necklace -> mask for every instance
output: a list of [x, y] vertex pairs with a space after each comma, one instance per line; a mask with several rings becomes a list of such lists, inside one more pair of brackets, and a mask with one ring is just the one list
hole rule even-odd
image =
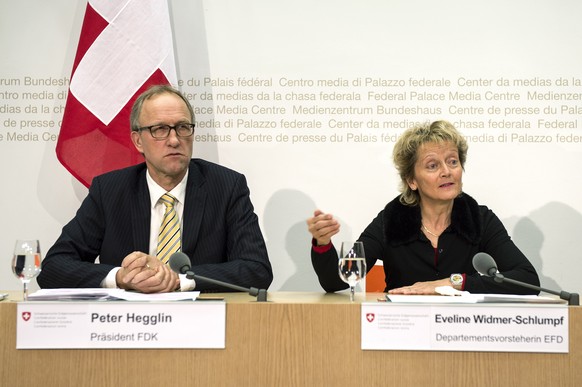
[[429, 234], [437, 238], [441, 235], [439, 233], [438, 235], [432, 232], [421, 222], [422, 228]]

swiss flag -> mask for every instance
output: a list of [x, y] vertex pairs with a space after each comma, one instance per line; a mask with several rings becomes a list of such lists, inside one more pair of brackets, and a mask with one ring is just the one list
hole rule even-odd
[[94, 176], [141, 162], [143, 158], [131, 144], [129, 116], [132, 104], [138, 95], [154, 84], [177, 84], [172, 34], [167, 0], [89, 0], [87, 6], [71, 77], [71, 81], [56, 151], [57, 157], [64, 167], [84, 185], [89, 186]]

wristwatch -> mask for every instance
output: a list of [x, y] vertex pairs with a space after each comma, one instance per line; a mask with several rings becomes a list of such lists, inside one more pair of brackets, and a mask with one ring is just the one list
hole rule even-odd
[[451, 273], [450, 280], [451, 284], [453, 287], [457, 287], [462, 289], [463, 281], [463, 275], [459, 273], [453, 273], [452, 275]]

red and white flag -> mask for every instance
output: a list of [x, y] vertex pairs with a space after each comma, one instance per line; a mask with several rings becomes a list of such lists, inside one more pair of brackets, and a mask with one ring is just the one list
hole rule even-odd
[[129, 118], [131, 107], [136, 97], [153, 84], [177, 84], [177, 79], [173, 47], [172, 33], [167, 0], [89, 0], [87, 6], [72, 72], [70, 86], [56, 150], [57, 158], [70, 173], [86, 186], [90, 185], [94, 176], [141, 162], [143, 158], [131, 143]]

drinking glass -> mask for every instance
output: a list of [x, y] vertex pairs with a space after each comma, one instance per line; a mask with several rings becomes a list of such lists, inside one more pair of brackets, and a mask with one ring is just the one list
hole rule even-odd
[[28, 301], [28, 283], [41, 272], [41, 257], [39, 241], [37, 240], [17, 240], [15, 245], [13, 258], [12, 261], [12, 272], [23, 282], [23, 297], [24, 301]]
[[347, 241], [342, 242], [338, 266], [340, 278], [350, 286], [350, 300], [354, 302], [355, 289], [356, 285], [366, 276], [366, 263], [363, 243], [359, 241]]

